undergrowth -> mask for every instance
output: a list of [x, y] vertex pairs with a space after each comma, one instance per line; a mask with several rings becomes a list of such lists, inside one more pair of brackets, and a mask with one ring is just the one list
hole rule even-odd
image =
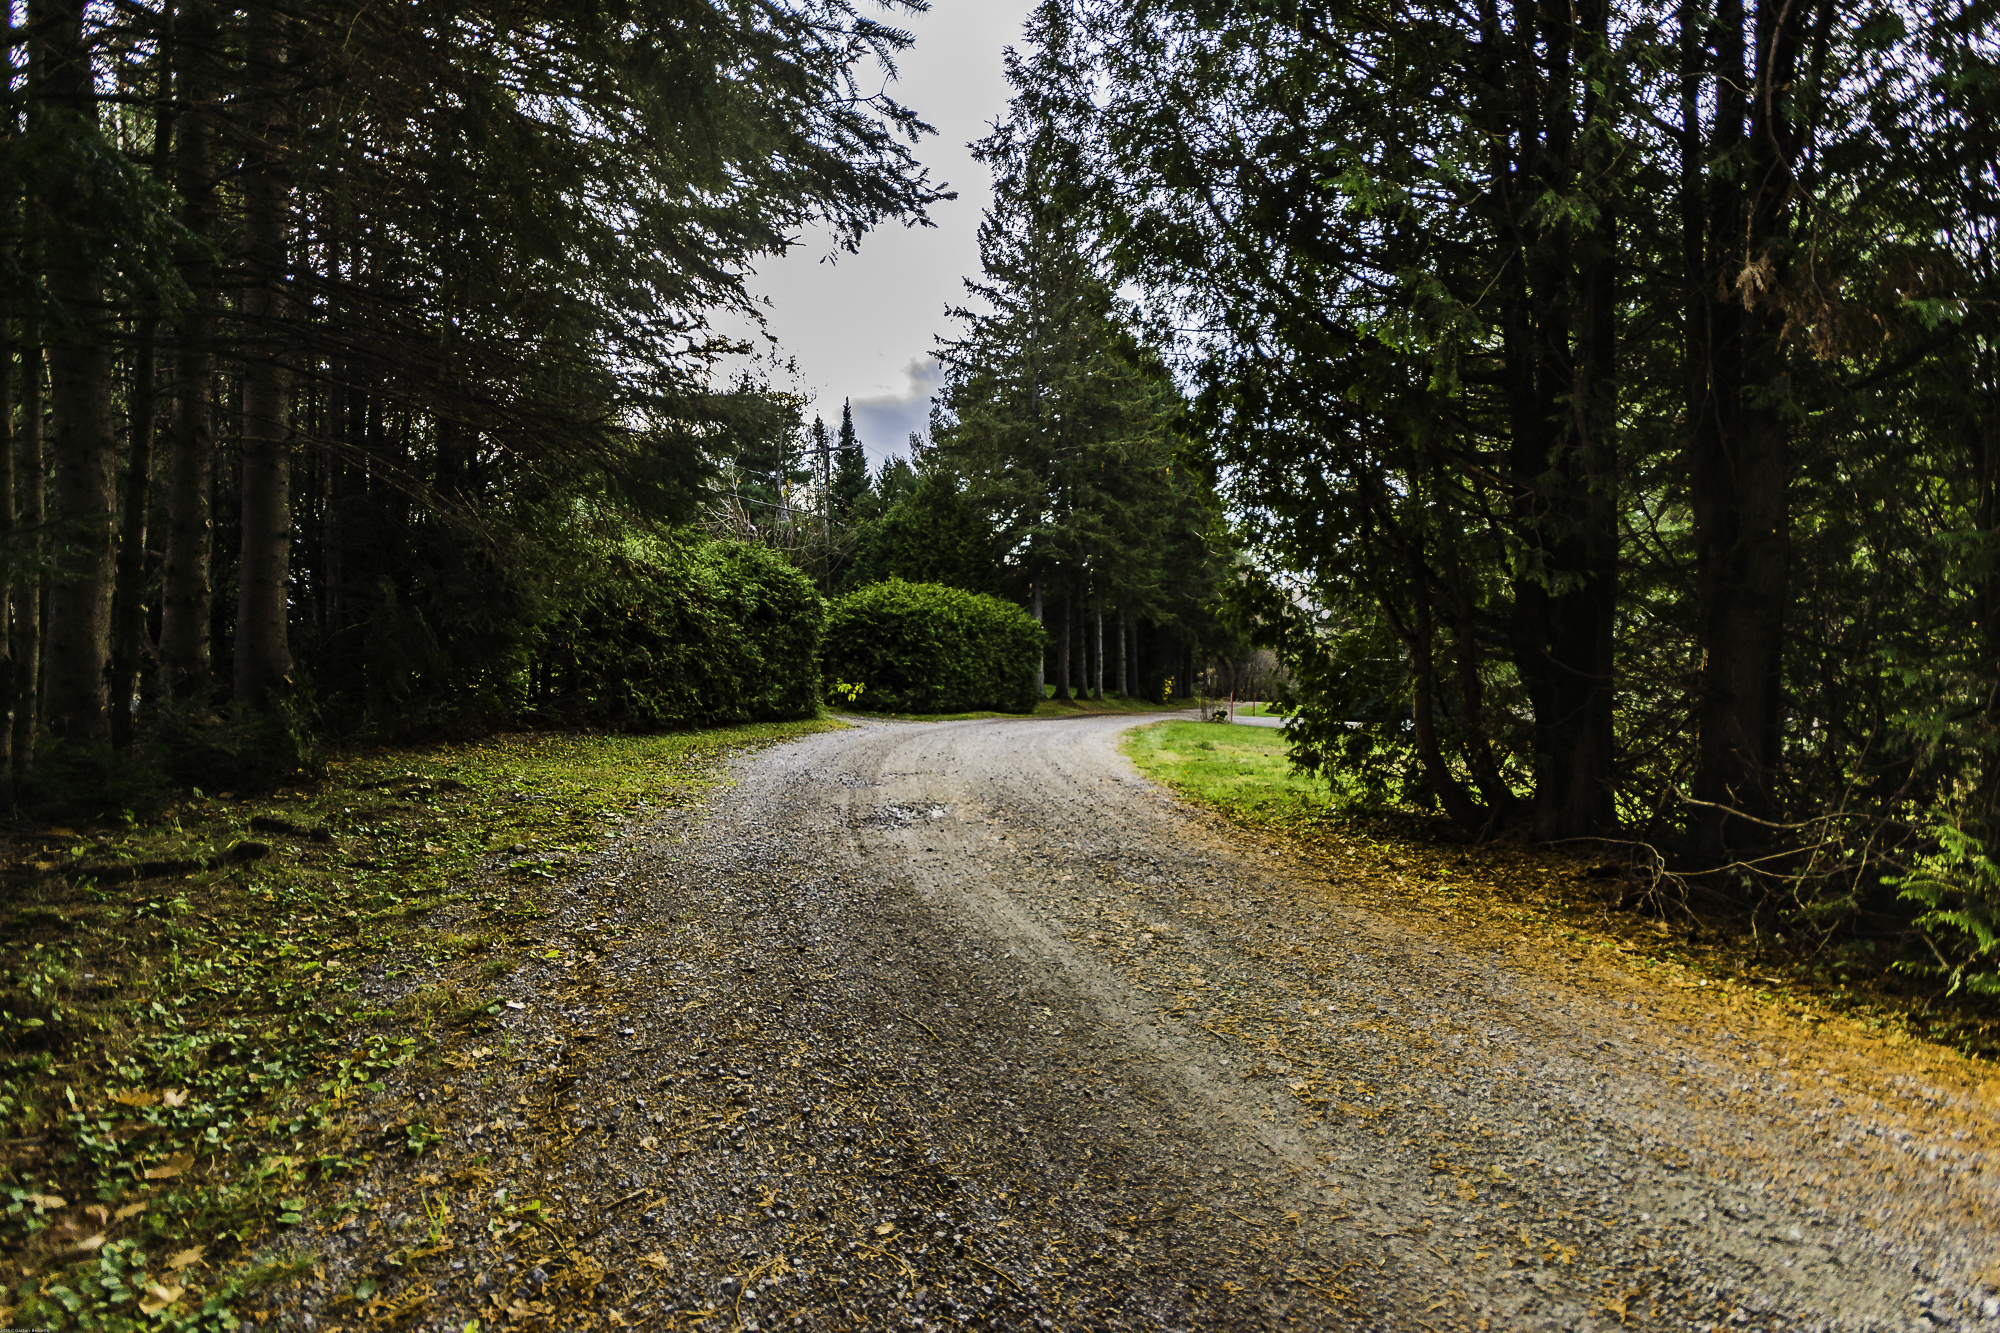
[[[657, 736], [536, 734], [335, 756], [319, 781], [255, 800], [191, 789], [148, 823], [40, 829], [12, 836], [0, 925], [0, 1112], [8, 1129], [0, 1157], [0, 1325], [59, 1328], [234, 1330], [237, 1304], [259, 1288], [292, 1278], [300, 1262], [269, 1259], [270, 1243], [309, 1216], [308, 1199], [338, 1196], [312, 1186], [354, 1171], [380, 1152], [423, 1154], [435, 1136], [414, 1120], [366, 1130], [348, 1112], [388, 1069], [435, 1054], [458, 1033], [482, 1029], [499, 1004], [490, 985], [524, 959], [548, 889], [634, 820], [669, 818], [701, 797], [729, 752], [835, 725], [809, 721]], [[360, 980], [456, 963], [454, 984], [420, 989], [396, 1008], [372, 1008], [359, 997]], [[455, 904], [449, 931], [427, 924], [433, 909]]]
[[1126, 751], [1143, 772], [1241, 826], [1280, 836], [1300, 850], [1340, 863], [1346, 891], [1389, 898], [1398, 907], [1474, 925], [1530, 932], [1551, 943], [1617, 952], [1628, 964], [1656, 973], [1666, 985], [1729, 987], [1813, 1022], [1838, 1014], [1870, 1028], [1942, 1045], [1981, 1060], [2000, 1059], [2000, 1015], [1992, 999], [1907, 970], [1870, 951], [1819, 948], [1806, 933], [1702, 897], [1683, 895], [1601, 844], [1546, 848], [1511, 838], [1470, 844], [1448, 821], [1419, 811], [1379, 806], [1359, 785], [1344, 789], [1297, 773], [1289, 765], [1284, 734], [1274, 729], [1170, 721], [1134, 732], [1125, 741]]

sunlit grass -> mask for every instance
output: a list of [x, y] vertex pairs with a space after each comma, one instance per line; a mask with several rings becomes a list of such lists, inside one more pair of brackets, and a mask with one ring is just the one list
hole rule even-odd
[[1129, 733], [1122, 747], [1142, 772], [1194, 799], [1213, 804], [1234, 815], [1264, 820], [1293, 819], [1326, 811], [1337, 805], [1334, 794], [1324, 780], [1308, 777], [1291, 769], [1284, 733], [1275, 729], [1199, 722], [1168, 721]]

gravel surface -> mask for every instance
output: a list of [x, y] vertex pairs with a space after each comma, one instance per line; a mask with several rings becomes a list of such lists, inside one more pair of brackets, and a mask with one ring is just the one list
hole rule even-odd
[[354, 1217], [309, 1239], [320, 1274], [276, 1308], [295, 1327], [548, 1328], [1467, 1329], [1999, 1329], [1995, 1088], [1970, 1071], [1651, 983], [1638, 975], [1354, 905], [1325, 867], [1231, 830], [1140, 778], [1115, 747], [1128, 717], [857, 726], [747, 756], [697, 824], [662, 824], [630, 838], [560, 896], [540, 962], [503, 982], [505, 1027], [437, 1072], [396, 1081], [364, 1116], [434, 1125], [444, 1137], [428, 1157], [378, 1162]]

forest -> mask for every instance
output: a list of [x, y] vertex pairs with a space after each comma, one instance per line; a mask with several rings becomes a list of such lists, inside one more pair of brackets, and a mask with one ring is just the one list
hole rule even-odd
[[1169, 355], [1193, 406], [1185, 430], [1217, 482], [1246, 575], [1223, 586], [1239, 622], [1282, 650], [1298, 682], [1293, 755], [1304, 766], [1440, 812], [1468, 836], [1599, 842], [1654, 872], [1655, 893], [1697, 894], [1763, 923], [1973, 989], [2000, 990], [2000, 563], [2000, 366], [1995, 343], [1998, 67], [1994, 6], [1687, 0], [1677, 4], [1069, 3], [1049, 0], [1013, 60], [1015, 151], [1049, 180], [1105, 278], [1174, 336]]
[[741, 8], [664, 0], [620, 6], [235, 8], [194, 0], [102, 7], [51, 0], [9, 10], [0, 485], [5, 799], [115, 787], [132, 752], [175, 779], [295, 761], [321, 739], [546, 722], [654, 726], [751, 719], [810, 705], [816, 683], [779, 677], [818, 632], [751, 633], [756, 617], [896, 577], [1007, 597], [1044, 621], [1056, 694], [1185, 690], [1201, 664], [1269, 645], [1291, 672], [1295, 761], [1381, 801], [1433, 808], [1469, 837], [1603, 842], [1668, 883], [1861, 949], [1891, 937], [1952, 986], [1993, 987], [2000, 950], [2000, 691], [2000, 370], [1993, 345], [1996, 136], [2000, 109], [1991, 3], [1863, 8], [1737, 0], [1555, 6], [1046, 1], [1006, 60], [1015, 99], [975, 152], [996, 183], [927, 433], [874, 473], [848, 416], [834, 430], [768, 377], [723, 379], [719, 311], [753, 311], [745, 276], [816, 221], [850, 247], [878, 223], [920, 224], [949, 191], [920, 165], [918, 113], [856, 83], [863, 61], [889, 67], [910, 38], [839, 0]]
[[[693, 3], [516, 10], [453, 6], [229, 7], [193, 0], [106, 9], [77, 1], [10, 10], [0, 438], [0, 548], [4, 548], [1, 801], [130, 803], [137, 772], [220, 786], [283, 777], [323, 740], [537, 724], [678, 725], [752, 720], [815, 707], [812, 683], [758, 683], [815, 671], [816, 630], [736, 652], [760, 615], [815, 617], [813, 598], [899, 575], [1049, 603], [1061, 626], [1055, 684], [1069, 697], [1071, 624], [1093, 626], [1091, 689], [1136, 687], [1143, 653], [1157, 686], [1210, 631], [1209, 492], [1167, 463], [1174, 387], [1160, 359], [1121, 331], [1126, 380], [1096, 408], [1132, 418], [1094, 424], [1034, 497], [1007, 492], [1030, 458], [967, 472], [953, 464], [1008, 428], [966, 419], [873, 474], [849, 418], [836, 442], [767, 376], [722, 373], [746, 348], [714, 332], [720, 314], [757, 315], [745, 284], [757, 257], [784, 251], [811, 222], [851, 249], [876, 224], [921, 225], [947, 191], [916, 159], [927, 125], [885, 95], [861, 93], [857, 70], [892, 67], [910, 37], [838, 1], [744, 9]], [[1107, 462], [1155, 479], [1147, 496], [1072, 493]], [[1114, 319], [1099, 291], [1091, 337]], [[1115, 650], [1102, 650], [1108, 598]]]

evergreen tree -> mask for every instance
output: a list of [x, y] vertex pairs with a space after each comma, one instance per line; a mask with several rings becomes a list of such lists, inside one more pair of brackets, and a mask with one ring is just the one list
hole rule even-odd
[[[1078, 184], [1085, 166], [1078, 144], [1042, 111], [1039, 99], [1077, 83], [1078, 72], [1066, 63], [1067, 29], [1061, 13], [1044, 7], [1029, 27], [1034, 62], [1010, 51], [1006, 71], [1017, 92], [1012, 116], [974, 149], [995, 173], [995, 199], [979, 230], [982, 274], [965, 285], [978, 304], [952, 311], [964, 330], [956, 340], [940, 340], [946, 418], [933, 427], [933, 450], [966, 479], [968, 495], [986, 516], [1030, 599], [1052, 595], [1060, 611], [1056, 636], [1058, 697], [1067, 697], [1071, 608], [1091, 604], [1093, 631], [1105, 604], [1137, 614], [1163, 615], [1176, 581], [1189, 580], [1207, 591], [1206, 558], [1170, 540], [1176, 529], [1208, 526], [1185, 469], [1176, 474], [1172, 424], [1182, 405], [1167, 368], [1139, 332], [1101, 271], [1101, 252]], [[1195, 556], [1183, 565], [1166, 556]]]
[[[12, 767], [48, 725], [86, 746], [132, 740], [122, 721], [139, 657], [135, 631], [160, 615], [158, 698], [198, 710], [228, 698], [252, 708], [288, 691], [296, 658], [312, 675], [324, 718], [351, 721], [362, 706], [400, 707], [380, 683], [496, 671], [495, 639], [522, 635], [548, 590], [533, 552], [602, 524], [642, 524], [693, 514], [718, 432], [748, 429], [738, 402], [709, 392], [709, 312], [754, 309], [743, 283], [752, 263], [819, 219], [848, 246], [882, 218], [916, 219], [939, 194], [902, 140], [927, 128], [891, 100], [851, 95], [855, 62], [902, 50], [909, 36], [856, 13], [849, 0], [786, 0], [748, 8], [653, 0], [611, 11], [561, 4], [529, 15], [487, 3], [221, 7], [203, 0], [106, 6], [36, 2], [25, 50], [33, 78], [10, 62], [0, 169], [0, 309], [20, 471], [0, 526], [51, 544], [52, 563], [15, 549], [0, 630], [16, 654]], [[784, 454], [763, 471], [781, 494], [803, 474], [795, 429], [739, 441]], [[147, 537], [155, 414], [169, 431], [158, 479], [166, 530]], [[41, 438], [52, 424], [53, 523], [42, 523]], [[155, 335], [170, 347], [171, 390], [153, 394]], [[146, 589], [144, 548], [157, 540], [166, 556], [158, 594]], [[213, 632], [234, 647], [234, 690], [213, 661]], [[52, 567], [45, 636], [33, 583]]]
[[864, 505], [870, 491], [870, 475], [864, 449], [856, 434], [852, 418], [851, 401], [844, 399], [841, 423], [834, 452], [835, 468], [832, 483], [832, 508], [835, 521], [850, 522], [866, 515], [857, 513], [857, 506]]

